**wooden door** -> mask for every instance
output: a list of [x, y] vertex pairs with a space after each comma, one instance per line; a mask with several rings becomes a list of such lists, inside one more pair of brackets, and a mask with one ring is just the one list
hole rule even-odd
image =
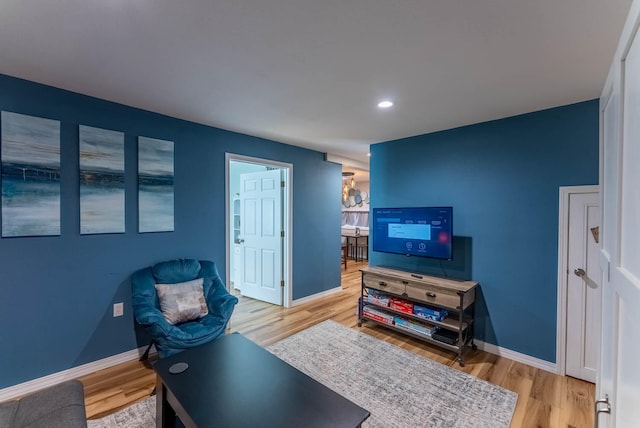
[[598, 228], [600, 224], [600, 197], [598, 192], [569, 193], [569, 210], [567, 270], [567, 302], [566, 359], [566, 374], [590, 382], [595, 382], [600, 349], [601, 301], [601, 285], [602, 274], [599, 264]]
[[240, 200], [241, 210], [241, 218], [240, 222], [242, 262], [241, 275], [241, 295], [279, 305], [283, 305], [283, 292], [282, 287], [283, 271], [282, 202], [281, 171], [280, 169], [245, 174], [241, 174]]
[[597, 383], [596, 426], [611, 428], [623, 428], [637, 426], [640, 420], [640, 371], [637, 366], [640, 353], [640, 264], [640, 40], [637, 33], [640, 22], [640, 1], [636, 0], [632, 5], [601, 100], [601, 149], [602, 157], [600, 174], [602, 186], [602, 212], [603, 224], [602, 233], [601, 264], [603, 271], [603, 316], [601, 340], [602, 348]]

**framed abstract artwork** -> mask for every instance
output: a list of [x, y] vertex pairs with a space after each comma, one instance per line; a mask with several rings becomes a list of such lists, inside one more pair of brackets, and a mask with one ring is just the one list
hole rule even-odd
[[138, 216], [140, 233], [174, 231], [174, 142], [144, 137], [138, 137]]
[[124, 133], [81, 125], [79, 131], [80, 200], [80, 234], [125, 233], [125, 193], [124, 170]]
[[1, 111], [1, 145], [2, 201], [2, 237], [37, 236], [53, 236], [60, 235], [60, 121]]

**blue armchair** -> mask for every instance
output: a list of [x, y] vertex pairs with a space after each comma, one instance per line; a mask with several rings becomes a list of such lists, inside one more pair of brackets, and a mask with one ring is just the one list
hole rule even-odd
[[[224, 335], [228, 322], [238, 301], [236, 297], [228, 293], [218, 273], [215, 263], [208, 261], [198, 261], [194, 259], [178, 259], [159, 263], [136, 272], [131, 276], [133, 310], [135, 319], [150, 334], [161, 359], [178, 353], [186, 349], [206, 343]], [[161, 312], [159, 300], [155, 284], [174, 284], [190, 281], [198, 278], [203, 278], [203, 288], [208, 314], [198, 319], [173, 325], [166, 320]]]

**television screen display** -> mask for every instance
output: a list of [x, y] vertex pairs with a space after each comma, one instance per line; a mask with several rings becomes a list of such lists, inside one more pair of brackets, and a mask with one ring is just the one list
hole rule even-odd
[[452, 259], [452, 240], [453, 236], [452, 221], [452, 207], [412, 207], [408, 208], [376, 208], [372, 209], [373, 214], [371, 235], [373, 239], [373, 251], [400, 254], [449, 260]]

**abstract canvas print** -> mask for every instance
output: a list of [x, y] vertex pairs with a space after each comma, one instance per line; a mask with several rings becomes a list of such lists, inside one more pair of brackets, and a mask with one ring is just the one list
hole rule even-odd
[[1, 111], [1, 142], [2, 202], [2, 237], [33, 236], [51, 236], [60, 235], [60, 121]]
[[125, 233], [125, 194], [124, 171], [124, 133], [81, 125], [79, 131], [80, 200], [80, 234]]
[[144, 137], [139, 137], [138, 142], [138, 196], [139, 218], [139, 233], [174, 231], [174, 142]]

